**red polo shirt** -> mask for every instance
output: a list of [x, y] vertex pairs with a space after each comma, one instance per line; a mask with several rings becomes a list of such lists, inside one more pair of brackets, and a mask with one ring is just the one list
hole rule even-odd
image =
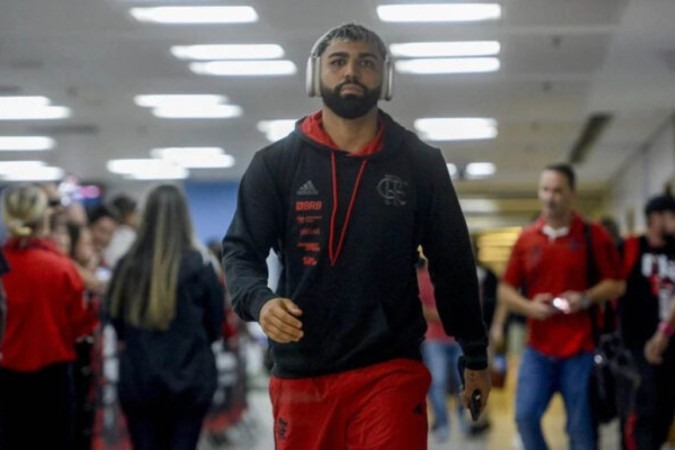
[[[583, 219], [575, 212], [569, 231], [566, 235], [550, 239], [543, 231], [545, 221], [542, 217], [522, 232], [515, 244], [502, 281], [518, 289], [522, 289], [524, 296], [530, 299], [541, 293], [550, 293], [553, 297], [567, 291], [584, 291], [589, 288], [587, 277], [587, 258]], [[554, 357], [570, 357], [582, 351], [590, 351], [594, 348], [590, 318], [586, 309], [574, 314], [557, 314], [544, 321], [528, 319], [528, 344], [542, 353]], [[591, 223], [593, 253], [594, 259], [600, 279], [621, 279], [621, 265], [618, 253], [610, 237], [600, 225]]]

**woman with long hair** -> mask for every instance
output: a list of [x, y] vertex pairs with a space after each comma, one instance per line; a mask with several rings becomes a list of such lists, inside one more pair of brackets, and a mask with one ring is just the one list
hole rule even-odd
[[49, 235], [49, 220], [50, 210], [46, 195], [39, 187], [32, 185], [11, 185], [2, 191], [3, 220], [9, 235], [3, 249], [11, 270], [3, 277], [7, 298], [7, 322], [6, 333], [0, 346], [0, 446], [3, 450], [45, 448], [64, 450], [72, 450], [73, 408], [72, 364], [75, 359], [75, 340], [90, 328], [94, 318], [83, 302], [84, 285], [81, 278], [72, 263], [56, 246]]
[[181, 191], [173, 185], [160, 185], [149, 193], [135, 242], [116, 267], [109, 289], [108, 312], [118, 336], [120, 356], [119, 396], [133, 444], [135, 449], [151, 449], [192, 450], [196, 448], [203, 419], [211, 403], [217, 380], [216, 367], [211, 344], [221, 336], [224, 313], [224, 295], [213, 268], [193, 243], [192, 227], [186, 199]]

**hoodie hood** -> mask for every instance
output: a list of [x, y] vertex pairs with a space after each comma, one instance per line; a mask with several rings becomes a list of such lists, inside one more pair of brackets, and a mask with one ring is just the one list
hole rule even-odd
[[[317, 112], [302, 119], [296, 124], [296, 131], [309, 140], [333, 150], [343, 151], [334, 142], [323, 127], [322, 110]], [[363, 148], [350, 156], [367, 156], [375, 154], [381, 151], [384, 145], [384, 140], [385, 124], [381, 114], [378, 118], [378, 130], [374, 138]]]

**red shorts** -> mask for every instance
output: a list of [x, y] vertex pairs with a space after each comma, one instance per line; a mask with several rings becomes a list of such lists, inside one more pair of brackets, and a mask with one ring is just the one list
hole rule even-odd
[[283, 379], [273, 376], [270, 382], [270, 396], [272, 401], [276, 450], [426, 450], [428, 430], [426, 408], [426, 397], [431, 381], [430, 373], [420, 361], [398, 359], [337, 374], [301, 379]]

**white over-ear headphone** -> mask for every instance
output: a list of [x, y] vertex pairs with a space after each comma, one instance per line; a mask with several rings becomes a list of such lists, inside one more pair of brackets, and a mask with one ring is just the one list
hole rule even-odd
[[[320, 44], [328, 33], [318, 39], [314, 45], [307, 61], [306, 74], [306, 92], [311, 97], [320, 96], [320, 56], [317, 51]], [[387, 52], [384, 62], [383, 69], [383, 77], [379, 99], [389, 101], [393, 96], [393, 89], [394, 67], [390, 54]]]

